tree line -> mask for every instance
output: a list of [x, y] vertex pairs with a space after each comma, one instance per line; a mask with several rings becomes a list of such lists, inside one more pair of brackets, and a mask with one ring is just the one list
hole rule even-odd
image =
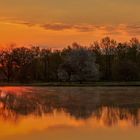
[[129, 42], [121, 43], [109, 38], [110, 37], [104, 37], [100, 42], [95, 42], [89, 46], [84, 46], [77, 43], [73, 43], [72, 45], [65, 48], [61, 50], [53, 50], [36, 46], [28, 47], [9, 47], [6, 49], [0, 49], [0, 81], [3, 82], [78, 82], [82, 83], [83, 82], [106, 81], [140, 81], [140, 43], [138, 39], [132, 38]]

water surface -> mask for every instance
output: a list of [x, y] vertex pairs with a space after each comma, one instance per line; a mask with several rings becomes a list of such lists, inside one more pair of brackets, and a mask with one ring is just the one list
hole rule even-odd
[[1, 87], [0, 90], [0, 139], [5, 140], [47, 140], [45, 139], [54, 140], [94, 140], [92, 139], [99, 140], [116, 140], [120, 139], [135, 140], [140, 140], [140, 87], [99, 87], [95, 88], [85, 87], [77, 88], [79, 87]]

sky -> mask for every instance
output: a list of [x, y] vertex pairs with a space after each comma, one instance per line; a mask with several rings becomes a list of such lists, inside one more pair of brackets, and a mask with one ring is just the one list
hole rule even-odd
[[95, 40], [99, 40], [105, 36], [109, 36], [119, 41], [125, 41], [129, 40], [134, 37], [140, 38], [140, 1], [138, 0], [0, 0], [0, 44], [7, 44], [14, 43], [23, 45], [27, 44], [29, 45], [33, 44], [57, 49], [65, 47], [73, 42], [77, 42], [81, 44], [86, 45], [93, 43]]

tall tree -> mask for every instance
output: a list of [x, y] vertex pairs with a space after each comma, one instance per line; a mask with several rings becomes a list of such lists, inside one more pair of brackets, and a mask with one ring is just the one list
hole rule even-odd
[[112, 78], [112, 66], [114, 58], [115, 49], [117, 44], [115, 40], [108, 38], [110, 37], [106, 37], [102, 39], [101, 42], [100, 47], [101, 47], [104, 58], [103, 58], [105, 61], [104, 70], [105, 68], [104, 73], [105, 71], [104, 79], [107, 80], [111, 80]]
[[71, 48], [68, 48], [67, 52], [65, 49], [65, 54], [63, 58], [64, 60], [63, 64], [61, 65], [61, 69], [64, 74], [66, 74], [67, 72], [68, 80], [75, 81], [83, 82], [84, 81], [93, 81], [97, 80], [98, 76], [99, 73], [97, 64], [95, 63], [96, 59], [95, 58], [95, 54], [87, 48], [80, 45], [76, 43], [74, 43]]

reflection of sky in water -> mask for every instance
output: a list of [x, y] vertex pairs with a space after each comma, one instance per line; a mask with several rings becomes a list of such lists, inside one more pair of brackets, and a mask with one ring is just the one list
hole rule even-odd
[[[10, 136], [18, 138], [19, 135], [29, 136], [24, 138], [27, 139], [37, 134], [40, 136], [44, 136], [43, 140], [46, 138], [45, 134], [50, 135], [54, 133], [57, 137], [57, 133], [61, 133], [62, 137], [67, 131], [70, 133], [74, 133], [75, 137], [73, 136], [76, 140], [76, 136], [79, 138], [84, 138], [87, 134], [92, 136], [88, 139], [93, 139], [96, 135], [91, 134], [95, 132], [100, 134], [101, 133], [109, 132], [111, 137], [111, 134], [116, 133], [120, 134], [124, 131], [128, 133], [131, 129], [132, 136], [139, 130], [140, 114], [140, 94], [138, 88], [131, 88], [126, 90], [125, 88], [114, 88], [110, 89], [104, 88], [64, 88], [41, 88], [33, 87], [35, 88], [27, 87], [5, 87], [0, 89], [0, 138], [10, 138], [7, 136]], [[74, 132], [78, 131], [77, 134], [79, 134], [83, 131], [81, 135], [77, 136]], [[132, 137], [130, 135], [129, 139]], [[34, 137], [30, 139], [35, 139]]]

